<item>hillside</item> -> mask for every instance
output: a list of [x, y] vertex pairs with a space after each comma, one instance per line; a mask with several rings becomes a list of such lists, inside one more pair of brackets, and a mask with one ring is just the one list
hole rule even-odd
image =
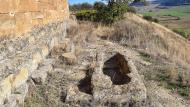
[[159, 4], [163, 6], [172, 6], [185, 5], [190, 4], [190, 1], [188, 0], [146, 0], [149, 1], [151, 3], [155, 4]]
[[[126, 13], [122, 19], [110, 25], [106, 25], [101, 23], [86, 21], [80, 21], [76, 20], [75, 16], [66, 17], [57, 16], [58, 18], [43, 24], [38, 24], [32, 27], [29, 32], [22, 33], [22, 37], [9, 36], [12, 38], [4, 38], [0, 40], [0, 107], [190, 107], [190, 55], [190, 41], [169, 29], [159, 24], [145, 20], [140, 14]], [[61, 21], [59, 17], [64, 18]]]
[[[46, 60], [43, 61], [32, 76], [29, 82], [29, 91], [25, 99], [24, 106], [56, 106], [73, 107], [77, 106], [82, 107], [91, 107], [95, 105], [101, 107], [108, 107], [112, 106], [123, 107], [156, 107], [161, 106], [172, 107], [170, 106], [179, 107], [189, 107], [189, 86], [188, 88], [189, 74], [188, 70], [189, 68], [190, 58], [188, 54], [190, 50], [190, 42], [177, 34], [158, 24], [149, 22], [134, 14], [126, 14], [126, 19], [118, 22], [111, 27], [103, 26], [88, 22], [80, 22], [80, 25], [74, 21], [69, 21], [68, 26], [67, 35], [60, 45], [58, 45], [51, 50]], [[179, 76], [183, 80], [177, 81]], [[183, 87], [177, 85], [180, 83]]]
[[168, 6], [173, 6], [186, 4], [190, 4], [190, 1], [188, 0], [156, 0], [159, 2], [163, 5]]

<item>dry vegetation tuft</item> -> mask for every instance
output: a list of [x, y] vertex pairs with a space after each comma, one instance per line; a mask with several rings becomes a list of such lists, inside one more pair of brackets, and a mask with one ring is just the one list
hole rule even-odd
[[63, 106], [64, 99], [64, 95], [62, 87], [63, 86], [59, 83], [65, 78], [62, 78], [62, 75], [58, 74], [49, 74], [48, 77], [48, 79], [45, 84], [41, 85], [34, 85], [31, 81], [29, 87], [29, 91], [26, 98], [25, 99], [24, 107], [59, 107]]

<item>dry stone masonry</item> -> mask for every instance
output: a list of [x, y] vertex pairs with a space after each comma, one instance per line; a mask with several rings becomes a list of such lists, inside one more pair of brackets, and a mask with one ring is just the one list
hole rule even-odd
[[50, 22], [52, 22], [65, 19], [69, 17], [68, 5], [67, 0], [0, 0], [0, 36], [5, 35], [21, 34], [30, 30], [33, 26], [37, 26], [49, 23]]
[[69, 13], [67, 0], [0, 0], [0, 39], [7, 35], [14, 36], [23, 35], [23, 37], [16, 37], [6, 40], [1, 41], [0, 46], [0, 103], [0, 107], [6, 106], [7, 107], [12, 107], [22, 105], [25, 97], [28, 91], [27, 79], [28, 81], [32, 76], [35, 81], [34, 82], [40, 83], [45, 82], [46, 74], [39, 74], [43, 71], [51, 70], [52, 67], [50, 65], [45, 68], [41, 67], [39, 70], [38, 68], [40, 65], [46, 58], [49, 54], [51, 49], [63, 41], [66, 35], [66, 28], [67, 24], [65, 20], [69, 18]]
[[[13, 106], [17, 105], [18, 104], [22, 104], [27, 91], [27, 86], [26, 82], [31, 76], [38, 83], [45, 81], [46, 75], [45, 73], [41, 74], [38, 73], [42, 72], [41, 73], [46, 70], [51, 70], [51, 66], [46, 66], [46, 68], [41, 67], [41, 69], [37, 69], [40, 65], [46, 58], [52, 48], [60, 43], [65, 38], [66, 34], [66, 25], [68, 25], [64, 22], [56, 22], [58, 23], [53, 23], [33, 30], [26, 35], [22, 38], [17, 38], [4, 41], [0, 44], [0, 50], [1, 48], [0, 55], [1, 56], [0, 63], [0, 72], [1, 70], [0, 77], [0, 105]], [[40, 78], [38, 77], [41, 76]], [[26, 91], [21, 91], [24, 90]]]

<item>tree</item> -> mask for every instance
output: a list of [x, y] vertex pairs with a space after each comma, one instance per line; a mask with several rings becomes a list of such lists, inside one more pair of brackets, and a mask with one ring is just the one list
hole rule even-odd
[[87, 3], [82, 3], [81, 5], [81, 9], [92, 9], [93, 7], [91, 4]]
[[149, 1], [145, 0], [135, 0], [132, 2], [136, 3], [137, 2], [141, 2], [146, 6], [148, 6], [150, 4]]
[[133, 0], [104, 0], [102, 1], [107, 1], [109, 3], [122, 3], [123, 2], [128, 3]]
[[100, 10], [104, 8], [105, 7], [107, 6], [102, 2], [95, 2], [93, 8], [96, 10]]
[[82, 20], [88, 20], [96, 22], [98, 22], [109, 25], [113, 24], [114, 22], [120, 20], [124, 18], [124, 14], [129, 10], [131, 9], [128, 4], [130, 0], [103, 0], [101, 1], [106, 1], [107, 3], [107, 5], [102, 2], [95, 2], [92, 10], [84, 10], [78, 11], [76, 15], [77, 17], [77, 19]]
[[83, 3], [81, 4], [77, 4], [71, 5], [69, 6], [72, 11], [76, 11], [89, 9], [93, 9], [93, 8], [92, 4], [87, 3]]

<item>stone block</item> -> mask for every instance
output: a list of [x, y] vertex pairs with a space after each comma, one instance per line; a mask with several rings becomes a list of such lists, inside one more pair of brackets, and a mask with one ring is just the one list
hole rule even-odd
[[0, 29], [11, 29], [15, 28], [15, 21], [14, 16], [10, 16], [9, 14], [0, 14]]
[[26, 68], [22, 68], [18, 73], [14, 75], [12, 74], [10, 75], [2, 81], [1, 80], [0, 87], [0, 105], [2, 105], [6, 99], [10, 96], [12, 91], [18, 88], [22, 85], [25, 84], [28, 79], [28, 70]]
[[12, 83], [11, 82], [13, 78], [13, 75], [11, 75], [9, 76], [2, 81], [1, 80], [0, 87], [0, 105], [4, 104], [5, 99], [9, 96], [10, 96], [12, 88]]
[[49, 55], [49, 51], [50, 53], [48, 46], [43, 46], [41, 51], [42, 53], [42, 55], [44, 58]]
[[41, 67], [37, 70], [36, 70], [32, 73], [31, 77], [36, 84], [41, 84], [45, 83], [46, 77], [47, 79], [47, 74], [53, 70], [53, 68], [51, 64], [47, 64], [49, 65], [45, 65]]
[[15, 31], [16, 26], [16, 22], [14, 18], [14, 16], [10, 16], [9, 14], [0, 14], [0, 35], [4, 35], [2, 34], [6, 35], [9, 34], [13, 34]]
[[33, 56], [32, 60], [33, 58], [33, 61], [34, 64], [38, 64], [42, 61], [42, 57], [40, 53], [41, 52], [36, 52]]
[[47, 77], [47, 72], [45, 71], [37, 70], [33, 72], [31, 76], [31, 77], [33, 80], [35, 84], [43, 84], [45, 81]]
[[69, 13], [67, 0], [0, 0], [0, 36], [3, 35], [8, 35], [13, 34], [20, 35], [30, 30], [33, 26], [38, 25], [48, 24], [49, 23], [59, 21], [65, 19], [69, 17]]
[[22, 85], [22, 84], [26, 83], [26, 82], [28, 79], [29, 74], [28, 76], [28, 70], [25, 68], [21, 68], [21, 70], [16, 74], [14, 76], [12, 83], [12, 88], [15, 89]]
[[40, 11], [39, 8], [39, 2], [38, 2], [35, 0], [18, 0], [20, 1], [16, 1], [18, 2], [17, 5], [16, 12], [22, 13], [31, 12], [35, 12]]
[[11, 94], [8, 100], [5, 105], [7, 106], [5, 107], [14, 107], [18, 105], [23, 105], [24, 103], [24, 101], [28, 91], [28, 84], [24, 84], [22, 85]]
[[15, 15], [16, 23], [16, 34], [22, 34], [24, 30], [26, 32], [27, 30], [28, 32], [30, 28], [31, 29], [32, 26], [31, 21], [31, 13], [25, 13], [23, 14], [24, 13], [19, 13]]
[[67, 64], [74, 64], [75, 63], [77, 59], [75, 55], [72, 53], [64, 53], [63, 55], [62, 53], [63, 59], [63, 61]]
[[16, 4], [17, 4], [16, 0], [0, 0], [0, 13], [7, 13], [14, 12], [16, 8]]

